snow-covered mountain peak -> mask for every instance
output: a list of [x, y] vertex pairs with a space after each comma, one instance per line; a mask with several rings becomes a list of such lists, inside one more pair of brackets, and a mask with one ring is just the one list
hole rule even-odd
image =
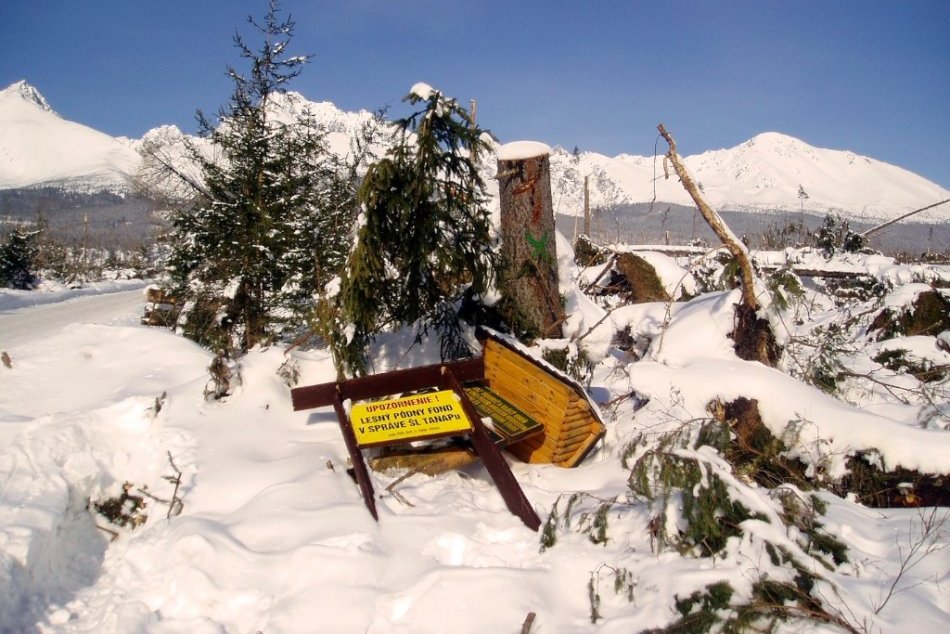
[[732, 162], [752, 161], [769, 161], [777, 157], [782, 161], [812, 161], [819, 157], [821, 150], [810, 145], [801, 139], [777, 132], [765, 132], [757, 135], [733, 148], [729, 149], [707, 151], [694, 158], [706, 157], [714, 161], [728, 160]]
[[169, 144], [182, 142], [186, 135], [175, 125], [162, 125], [146, 132], [141, 141], [146, 144]]
[[811, 147], [806, 143], [799, 139], [779, 132], [771, 131], [767, 131], [756, 135], [742, 145], [749, 147], [757, 147], [766, 149], [786, 147]]
[[89, 127], [63, 119], [52, 109], [38, 90], [23, 80], [0, 91], [0, 188], [43, 186], [63, 187], [81, 191], [127, 191], [126, 176], [134, 172], [139, 161], [138, 156], [130, 145]]
[[[772, 131], [760, 134], [732, 148], [712, 150], [683, 158], [694, 179], [701, 184], [706, 200], [718, 210], [807, 210], [826, 213], [830, 208], [850, 217], [884, 220], [950, 196], [949, 191], [906, 170], [848, 151], [820, 148], [785, 134]], [[22, 80], [0, 91], [0, 188], [52, 185], [89, 190], [104, 187], [113, 191], [126, 190], [125, 180], [139, 170], [142, 150], [161, 150], [170, 158], [187, 160], [187, 143], [204, 143], [173, 126], [161, 126], [150, 131], [140, 140], [118, 139], [59, 117], [35, 88]], [[558, 146], [551, 155], [552, 187], [557, 211], [570, 214], [583, 207], [585, 177], [590, 185], [590, 202], [594, 207], [658, 201], [688, 205], [694, 204], [676, 178], [664, 178], [663, 148], [658, 148], [658, 156], [623, 154], [613, 158], [594, 152], [572, 152]], [[311, 117], [327, 134], [327, 142], [332, 152], [345, 156], [351, 149], [352, 139], [373, 115], [367, 111], [345, 112], [329, 101], [315, 102], [293, 91], [272, 96], [270, 107], [276, 121], [290, 122], [301, 116]], [[944, 207], [919, 215], [918, 220], [945, 222], [948, 216]]]
[[372, 114], [364, 110], [356, 112], [348, 112], [341, 110], [334, 104], [328, 101], [311, 101], [301, 94], [294, 91], [288, 91], [284, 93], [278, 93], [271, 96], [271, 105], [280, 120], [289, 120], [294, 117], [301, 116], [310, 117], [316, 123], [331, 132], [337, 132], [347, 134], [354, 134], [361, 124], [372, 118]]
[[21, 80], [12, 84], [0, 92], [0, 104], [13, 103], [17, 102], [13, 100], [25, 101], [55, 115], [55, 113], [41, 93], [33, 86], [28, 83], [24, 80]]

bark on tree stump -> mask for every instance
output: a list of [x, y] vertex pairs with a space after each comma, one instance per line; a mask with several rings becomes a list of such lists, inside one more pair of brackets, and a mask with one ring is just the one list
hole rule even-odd
[[498, 152], [498, 173], [501, 214], [502, 257], [500, 275], [501, 309], [519, 337], [561, 337], [564, 312], [559, 291], [554, 217], [550, 183], [549, 146], [534, 142], [518, 142], [503, 145]]

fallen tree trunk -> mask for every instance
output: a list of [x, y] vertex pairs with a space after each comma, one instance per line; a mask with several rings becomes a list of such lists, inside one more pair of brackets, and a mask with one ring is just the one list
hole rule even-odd
[[950, 202], [950, 199], [946, 199], [941, 201], [919, 208], [871, 228], [859, 235], [861, 235], [864, 239], [896, 223], [916, 214]]
[[[807, 465], [798, 458], [790, 457], [790, 447], [773, 435], [762, 420], [757, 400], [740, 397], [730, 402], [713, 401], [706, 406], [713, 418], [729, 428], [729, 444], [723, 455], [737, 472], [746, 474], [759, 485], [771, 489], [790, 483], [804, 490], [822, 485], [820, 476], [809, 475]], [[950, 473], [925, 473], [895, 465], [884, 465], [878, 452], [874, 449], [857, 452], [847, 459], [847, 475], [831, 483], [830, 490], [839, 496], [854, 495], [861, 504], [875, 508], [926, 507], [950, 507], [950, 489], [946, 484]]]
[[733, 335], [736, 353], [740, 358], [758, 361], [766, 365], [774, 366], [778, 359], [779, 349], [768, 320], [758, 316], [761, 306], [755, 294], [755, 275], [748, 250], [729, 228], [718, 214], [707, 204], [677, 152], [675, 141], [661, 122], [657, 128], [670, 147], [666, 155], [687, 192], [695, 203], [705, 221], [737, 261], [741, 281], [742, 301], [736, 308], [736, 323]]

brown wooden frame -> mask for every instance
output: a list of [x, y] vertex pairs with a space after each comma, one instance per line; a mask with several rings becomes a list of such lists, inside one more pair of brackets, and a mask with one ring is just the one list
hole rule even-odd
[[484, 380], [484, 359], [479, 357], [467, 360], [393, 371], [371, 376], [296, 388], [291, 391], [292, 402], [295, 411], [330, 406], [334, 408], [364, 501], [373, 518], [378, 521], [374, 493], [367, 467], [343, 404], [344, 400], [362, 400], [435, 387], [453, 390], [459, 397], [463, 410], [472, 423], [471, 438], [473, 446], [499, 490], [509, 510], [527, 526], [536, 531], [542, 522], [528, 500], [499, 449], [493, 442], [477, 411], [462, 387], [463, 383]]

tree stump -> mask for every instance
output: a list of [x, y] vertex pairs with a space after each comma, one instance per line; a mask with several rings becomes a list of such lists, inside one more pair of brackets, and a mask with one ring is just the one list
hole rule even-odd
[[611, 287], [618, 287], [623, 296], [631, 303], [660, 302], [668, 302], [672, 299], [667, 292], [654, 267], [643, 258], [632, 253], [621, 253], [616, 256], [615, 265], [616, 273], [611, 279]]
[[529, 338], [544, 337], [561, 338], [564, 315], [558, 281], [555, 224], [550, 182], [549, 147], [541, 143], [531, 142], [517, 142], [503, 145], [498, 152], [498, 174], [501, 211], [501, 232], [502, 242], [499, 286], [502, 297], [501, 310], [518, 336]]

